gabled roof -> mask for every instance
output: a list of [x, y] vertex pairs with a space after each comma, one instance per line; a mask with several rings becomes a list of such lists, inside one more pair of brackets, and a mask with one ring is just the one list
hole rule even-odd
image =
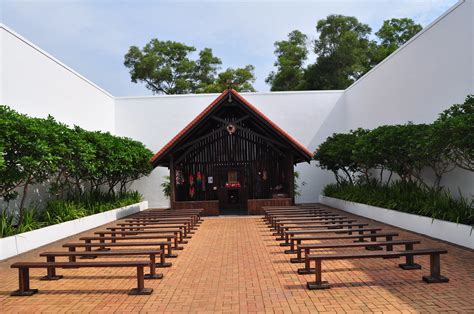
[[312, 159], [313, 153], [309, 150], [272, 121], [264, 114], [244, 98], [236, 91], [233, 89], [228, 89], [223, 92], [209, 105], [185, 127], [177, 134], [161, 149], [153, 156], [150, 160], [155, 167], [158, 166], [160, 161], [171, 152], [173, 148], [177, 145], [203, 120], [220, 105], [225, 98], [231, 96], [252, 112], [278, 134], [289, 144], [297, 151], [300, 156], [299, 160], [305, 161], [309, 162]]

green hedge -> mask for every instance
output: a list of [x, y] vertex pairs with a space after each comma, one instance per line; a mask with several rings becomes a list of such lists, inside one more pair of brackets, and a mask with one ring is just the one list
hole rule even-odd
[[25, 201], [30, 187], [35, 184], [49, 183], [51, 198], [56, 200], [81, 199], [85, 197], [92, 198], [101, 191], [105, 189], [108, 195], [113, 196], [116, 192], [125, 193], [129, 182], [136, 180], [149, 174], [152, 169], [150, 158], [154, 154], [140, 142], [128, 138], [115, 136], [107, 132], [87, 131], [76, 126], [71, 128], [57, 121], [52, 117], [44, 118], [34, 118], [17, 112], [0, 104], [0, 198], [7, 202], [15, 199], [20, 196], [18, 215], [15, 219], [19, 225], [23, 225], [23, 220], [27, 218]]
[[440, 219], [463, 224], [474, 225], [474, 206], [473, 201], [469, 202], [466, 198], [455, 199], [445, 190], [420, 187], [416, 182], [396, 181], [388, 185], [382, 185], [377, 182], [373, 182], [353, 185], [348, 183], [327, 185], [322, 193], [326, 196], [332, 197], [348, 201], [356, 202], [399, 211]]

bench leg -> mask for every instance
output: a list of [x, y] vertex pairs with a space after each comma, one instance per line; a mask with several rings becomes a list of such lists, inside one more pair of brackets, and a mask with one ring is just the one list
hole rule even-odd
[[[365, 247], [367, 251], [368, 250], [372, 250], [370, 251], [377, 250], [382, 250], [384, 249], [380, 246], [374, 245], [369, 245]], [[377, 240], [378, 239], [374, 236], [375, 237], [371, 237], [371, 242], [376, 242]], [[373, 234], [377, 233], [374, 231], [369, 232], [372, 234]]]
[[315, 282], [307, 282], [307, 285], [308, 289], [312, 290], [317, 289], [326, 289], [330, 288], [330, 286], [327, 281], [323, 281], [322, 278], [322, 269], [321, 260], [316, 258], [315, 263]]
[[170, 238], [168, 238], [167, 241], [168, 242], [167, 247], [167, 252], [166, 257], [169, 258], [176, 258], [177, 256], [177, 255], [172, 253], [172, 243]]
[[424, 276], [422, 277], [424, 282], [431, 283], [438, 283], [449, 282], [449, 279], [445, 277], [440, 275], [441, 270], [440, 267], [440, 254], [438, 253], [432, 253], [434, 254], [430, 254], [430, 275], [428, 276]]
[[304, 259], [302, 257], [302, 249], [299, 247], [297, 247], [297, 257], [295, 258], [290, 258], [290, 262], [293, 263], [300, 263], [304, 262]]
[[[290, 248], [289, 250], [285, 250], [284, 253], [287, 254], [294, 254], [298, 252], [295, 249], [295, 240], [292, 239], [290, 239]], [[301, 240], [296, 240], [297, 242], [296, 245], [300, 245], [301, 244]]]
[[[81, 256], [80, 259], [93, 259], [97, 258], [97, 256], [93, 256], [87, 255], [89, 256]], [[85, 250], [87, 252], [91, 252], [91, 247], [86, 247]], [[87, 244], [91, 244], [92, 243], [91, 240], [85, 240], [86, 245]]]
[[150, 254], [150, 273], [145, 275], [144, 276], [145, 279], [161, 279], [163, 278], [163, 274], [157, 274], [156, 271], [156, 255], [154, 254]]
[[[282, 240], [286, 241], [283, 243], [278, 244], [281, 246], [290, 246], [290, 237], [293, 235], [287, 232], [284, 232], [281, 239]], [[278, 241], [279, 241], [279, 239], [275, 239]], [[286, 231], [288, 231], [287, 229]]]
[[[412, 255], [408, 256], [406, 256], [406, 263], [402, 264], [399, 264], [399, 267], [402, 269], [406, 270], [421, 269], [421, 265], [414, 263], [414, 256]], [[408, 251], [414, 250], [413, 249], [413, 244], [406, 244], [405, 246], [405, 250]], [[387, 250], [388, 252], [388, 247]]]
[[30, 296], [38, 292], [38, 289], [32, 289], [30, 288], [29, 275], [29, 268], [19, 268], [19, 289], [15, 291], [14, 291], [9, 295], [14, 296]]
[[305, 266], [304, 268], [301, 268], [297, 270], [297, 273], [302, 275], [307, 274], [315, 273], [315, 269], [311, 269], [310, 266], [310, 260], [307, 258], [306, 258], [309, 254], [310, 249], [309, 248], [305, 248], [305, 256], [304, 260]]
[[137, 288], [131, 289], [129, 293], [127, 294], [132, 295], [149, 295], [153, 292], [153, 288], [145, 288], [144, 285], [144, 267], [142, 266], [137, 266]]
[[157, 263], [156, 266], [159, 267], [171, 267], [172, 265], [172, 263], [166, 262], [165, 259], [165, 246], [166, 245], [162, 244], [160, 246], [161, 253], [160, 254], [160, 263]]
[[[58, 280], [62, 278], [64, 277], [61, 275], [57, 275], [56, 272], [56, 268], [54, 267], [48, 267], [47, 270], [47, 275], [40, 278], [40, 280]], [[54, 263], [55, 261], [55, 257], [53, 256], [47, 256], [47, 262], [51, 262]]]

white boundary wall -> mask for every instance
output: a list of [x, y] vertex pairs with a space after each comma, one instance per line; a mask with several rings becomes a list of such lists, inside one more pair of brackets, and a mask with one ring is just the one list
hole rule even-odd
[[12, 236], [4, 238], [0, 238], [0, 260], [8, 258], [37, 248], [42, 246], [102, 225], [119, 219], [124, 217], [144, 210], [148, 208], [148, 201], [142, 202], [100, 213], [89, 216], [42, 228]]
[[[469, 0], [459, 2], [430, 25], [347, 89], [310, 144], [311, 148], [317, 146], [328, 136], [335, 132], [344, 132], [361, 127], [372, 128], [386, 124], [402, 124], [411, 121], [415, 123], [430, 123], [436, 119], [439, 113], [456, 103], [462, 103], [468, 94], [474, 94], [474, 2]], [[458, 169], [445, 175], [442, 184], [456, 194], [459, 188], [464, 196], [472, 197], [474, 192], [474, 173]]]
[[[474, 93], [474, 6], [473, 0], [461, 1], [359, 80], [344, 91], [253, 93], [244, 93], [243, 96], [310, 149], [314, 150], [325, 138], [335, 132], [345, 132], [358, 127], [371, 128], [384, 124], [432, 122], [440, 112], [454, 103], [462, 102], [465, 96]], [[22, 37], [0, 24], [0, 102], [21, 112], [36, 116], [51, 114], [60, 121], [89, 129], [109, 131], [142, 141], [152, 150], [157, 151], [218, 95], [197, 95], [115, 98]], [[302, 164], [297, 167], [307, 184], [303, 188], [303, 196], [297, 202], [315, 202], [325, 184], [333, 182], [332, 174], [309, 165]], [[135, 183], [135, 187], [148, 199], [152, 207], [164, 207], [169, 204], [162, 194], [160, 184], [167, 173], [167, 169], [157, 168], [150, 177]], [[474, 189], [474, 175], [465, 171], [456, 170], [446, 175], [442, 183], [455, 193], [460, 188], [464, 196], [472, 196]]]
[[359, 203], [351, 202], [335, 198], [328, 197], [320, 195], [319, 203], [349, 212], [353, 214], [365, 217], [404, 229], [466, 247], [474, 250], [474, 231], [472, 226], [440, 220], [418, 215], [373, 206]]
[[[118, 135], [128, 136], [141, 141], [154, 151], [159, 150], [219, 95], [217, 94], [208, 94], [204, 95], [185, 95], [117, 98], [115, 111], [116, 131]], [[314, 135], [342, 94], [342, 91], [307, 91], [303, 92], [242, 93], [242, 96], [254, 105], [277, 124], [311, 150], [316, 148], [309, 145]], [[160, 185], [163, 181], [164, 176], [169, 174], [168, 168], [159, 168], [154, 170], [151, 176], [135, 183], [134, 187], [141, 191], [149, 202], [151, 207], [169, 207], [169, 201], [163, 197]], [[302, 180], [309, 183], [304, 187], [310, 191], [318, 190], [320, 183], [314, 178], [315, 166], [300, 164], [297, 169], [302, 174]], [[316, 202], [318, 194], [306, 193], [297, 201], [302, 202]]]
[[0, 23], [0, 104], [7, 105], [21, 113], [37, 117], [46, 117], [49, 113], [58, 120], [71, 126], [75, 124], [89, 130], [98, 130], [114, 132], [115, 127], [114, 114], [114, 98], [108, 93], [27, 40]]

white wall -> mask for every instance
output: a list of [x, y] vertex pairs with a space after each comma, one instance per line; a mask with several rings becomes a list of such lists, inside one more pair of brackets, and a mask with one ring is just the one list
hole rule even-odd
[[38, 117], [45, 117], [49, 114], [53, 115], [56, 119], [71, 126], [75, 124], [89, 130], [100, 130], [114, 132], [114, 98], [109, 94], [36, 46], [5, 26], [0, 23], [0, 103], [8, 106], [22, 113]]
[[[58, 120], [71, 126], [76, 125], [89, 130], [100, 130], [114, 133], [115, 129], [114, 110], [114, 97], [30, 42], [0, 23], [0, 104], [6, 105], [19, 112], [37, 117], [46, 117], [49, 113]], [[30, 188], [26, 202], [30, 206], [42, 208], [48, 196], [48, 185], [37, 185]], [[13, 204], [9, 204], [10, 210], [17, 207], [21, 195], [20, 190], [20, 196]], [[0, 199], [0, 208], [6, 207]]]
[[[243, 96], [312, 151], [328, 136], [335, 132], [345, 132], [359, 127], [372, 128], [384, 124], [432, 122], [440, 112], [454, 103], [462, 102], [467, 94], [474, 94], [474, 3], [470, 0], [460, 2], [358, 81], [344, 91], [277, 92], [273, 93], [243, 93]], [[21, 112], [36, 116], [51, 114], [62, 122], [79, 125], [85, 129], [110, 131], [119, 135], [128, 136], [144, 142], [152, 151], [157, 151], [214, 99], [218, 94], [115, 98], [23, 38], [0, 24], [0, 102]], [[324, 186], [333, 181], [333, 175], [312, 165], [300, 164], [297, 168], [306, 184], [299, 202], [315, 202]], [[160, 184], [168, 169], [158, 168], [149, 177], [134, 183], [134, 187], [144, 194], [151, 206], [167, 206], [168, 202], [162, 196]], [[472, 196], [474, 189], [474, 174], [456, 169], [444, 178], [443, 183], [454, 192], [460, 188], [465, 196]]]
[[[205, 95], [185, 95], [117, 98], [115, 111], [116, 131], [118, 135], [127, 136], [140, 140], [152, 150], [156, 152], [161, 148], [219, 95], [217, 94], [207, 94]], [[308, 92], [245, 93], [241, 95], [254, 105], [277, 124], [311, 150], [316, 148], [309, 145], [313, 137], [342, 94], [342, 91], [312, 91]], [[160, 185], [164, 176], [169, 174], [168, 169], [159, 167], [155, 170], [150, 177], [135, 183], [134, 187], [139, 189], [152, 206], [168, 206], [168, 202], [162, 195]], [[316, 176], [317, 170], [314, 165], [298, 166], [302, 176], [302, 180], [308, 183], [304, 190], [308, 192], [300, 200], [315, 203], [318, 199], [320, 184]]]
[[[317, 145], [334, 132], [345, 132], [359, 127], [372, 128], [385, 124], [402, 124], [411, 121], [415, 123], [430, 123], [436, 119], [439, 113], [456, 103], [462, 103], [467, 95], [474, 93], [474, 1], [461, 1], [393, 54], [347, 89], [313, 140], [312, 146]], [[460, 188], [464, 196], [472, 196], [474, 192], [474, 173], [457, 169], [444, 177], [442, 183], [454, 193]]]

